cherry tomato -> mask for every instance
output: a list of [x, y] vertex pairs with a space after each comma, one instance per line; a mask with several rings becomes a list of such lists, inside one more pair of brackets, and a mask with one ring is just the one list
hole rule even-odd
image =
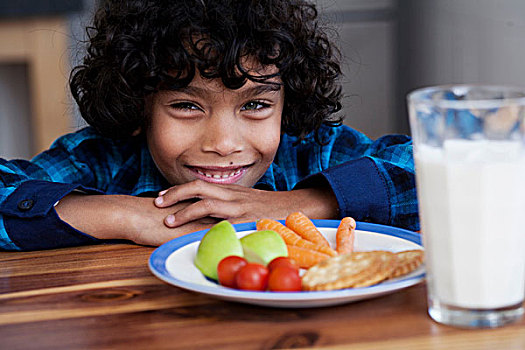
[[248, 290], [263, 291], [267, 289], [269, 271], [266, 267], [260, 264], [254, 263], [249, 263], [238, 271], [235, 278], [236, 284], [238, 289]]
[[293, 259], [286, 257], [283, 256], [279, 257], [272, 259], [267, 266], [271, 273], [271, 271], [280, 266], [287, 266], [295, 269], [299, 272], [299, 268], [296, 264]]
[[238, 271], [248, 263], [245, 258], [238, 256], [227, 256], [220, 261], [217, 267], [217, 271], [219, 283], [224, 286], [232, 288], [236, 288], [235, 277]]
[[279, 266], [270, 272], [268, 280], [268, 288], [270, 291], [281, 292], [288, 292], [301, 291], [302, 286], [301, 282], [301, 278], [299, 274], [298, 270], [288, 266]]

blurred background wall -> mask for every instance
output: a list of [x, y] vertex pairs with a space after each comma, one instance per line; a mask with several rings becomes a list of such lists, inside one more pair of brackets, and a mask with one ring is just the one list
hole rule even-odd
[[[335, 25], [344, 58], [344, 103], [345, 123], [375, 138], [388, 133], [409, 133], [405, 102], [406, 94], [416, 88], [429, 85], [453, 83], [488, 83], [525, 85], [525, 0], [316, 0], [323, 19]], [[84, 125], [71, 99], [66, 85], [70, 68], [80, 62], [83, 52], [82, 40], [97, 0], [0, 0], [0, 156], [7, 158], [28, 158], [48, 147], [55, 138], [66, 132], [73, 131]]]
[[69, 93], [67, 82], [71, 67], [80, 62], [83, 51], [82, 41], [85, 32], [83, 28], [88, 24], [95, 5], [95, 0], [0, 0], [0, 157], [9, 158], [29, 158], [50, 146], [53, 140], [62, 134], [76, 130], [81, 124], [74, 104]]

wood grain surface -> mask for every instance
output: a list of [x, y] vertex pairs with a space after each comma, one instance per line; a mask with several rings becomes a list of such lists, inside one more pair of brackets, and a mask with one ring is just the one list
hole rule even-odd
[[467, 330], [444, 326], [433, 322], [426, 313], [426, 289], [423, 283], [389, 295], [339, 306], [307, 309], [288, 309], [268, 308], [222, 301], [186, 291], [164, 283], [152, 275], [148, 268], [147, 261], [154, 248], [115, 244], [25, 253], [0, 253], [0, 349], [287, 349], [291, 348], [368, 349], [525, 349], [525, 320], [499, 329]]

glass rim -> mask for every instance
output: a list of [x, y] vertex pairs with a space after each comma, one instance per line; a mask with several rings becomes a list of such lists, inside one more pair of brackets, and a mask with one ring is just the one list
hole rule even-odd
[[[445, 85], [438, 85], [419, 88], [408, 93], [407, 100], [409, 104], [414, 104], [432, 106], [443, 108], [468, 109], [487, 109], [498, 108], [504, 105], [512, 104], [525, 106], [525, 87], [510, 85], [482, 84], [449, 84]], [[464, 100], [456, 100], [432, 99], [428, 98], [428, 94], [443, 91], [450, 91], [454, 89], [475, 89], [487, 91], [495, 91], [504, 92], [521, 93], [524, 97], [496, 98], [484, 98]]]

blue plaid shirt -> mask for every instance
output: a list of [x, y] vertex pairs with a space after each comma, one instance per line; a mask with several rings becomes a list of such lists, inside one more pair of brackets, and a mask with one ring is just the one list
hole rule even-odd
[[[160, 191], [170, 186], [158, 171], [142, 138], [131, 140], [115, 140], [102, 137], [89, 127], [57, 139], [50, 149], [38, 155], [30, 161], [24, 160], [7, 161], [0, 158], [0, 250], [35, 250], [96, 243], [100, 241], [75, 229], [60, 219], [54, 209], [54, 204], [71, 191], [80, 190], [89, 193], [120, 194], [139, 196], [154, 196]], [[282, 191], [318, 185], [323, 182], [331, 187], [338, 201], [340, 217], [351, 216], [357, 220], [385, 224], [415, 230], [419, 228], [411, 139], [401, 135], [387, 135], [375, 141], [346, 126], [322, 128], [318, 136], [328, 144], [318, 145], [312, 135], [296, 144], [297, 138], [284, 135], [273, 163], [254, 187], [267, 190]]]

